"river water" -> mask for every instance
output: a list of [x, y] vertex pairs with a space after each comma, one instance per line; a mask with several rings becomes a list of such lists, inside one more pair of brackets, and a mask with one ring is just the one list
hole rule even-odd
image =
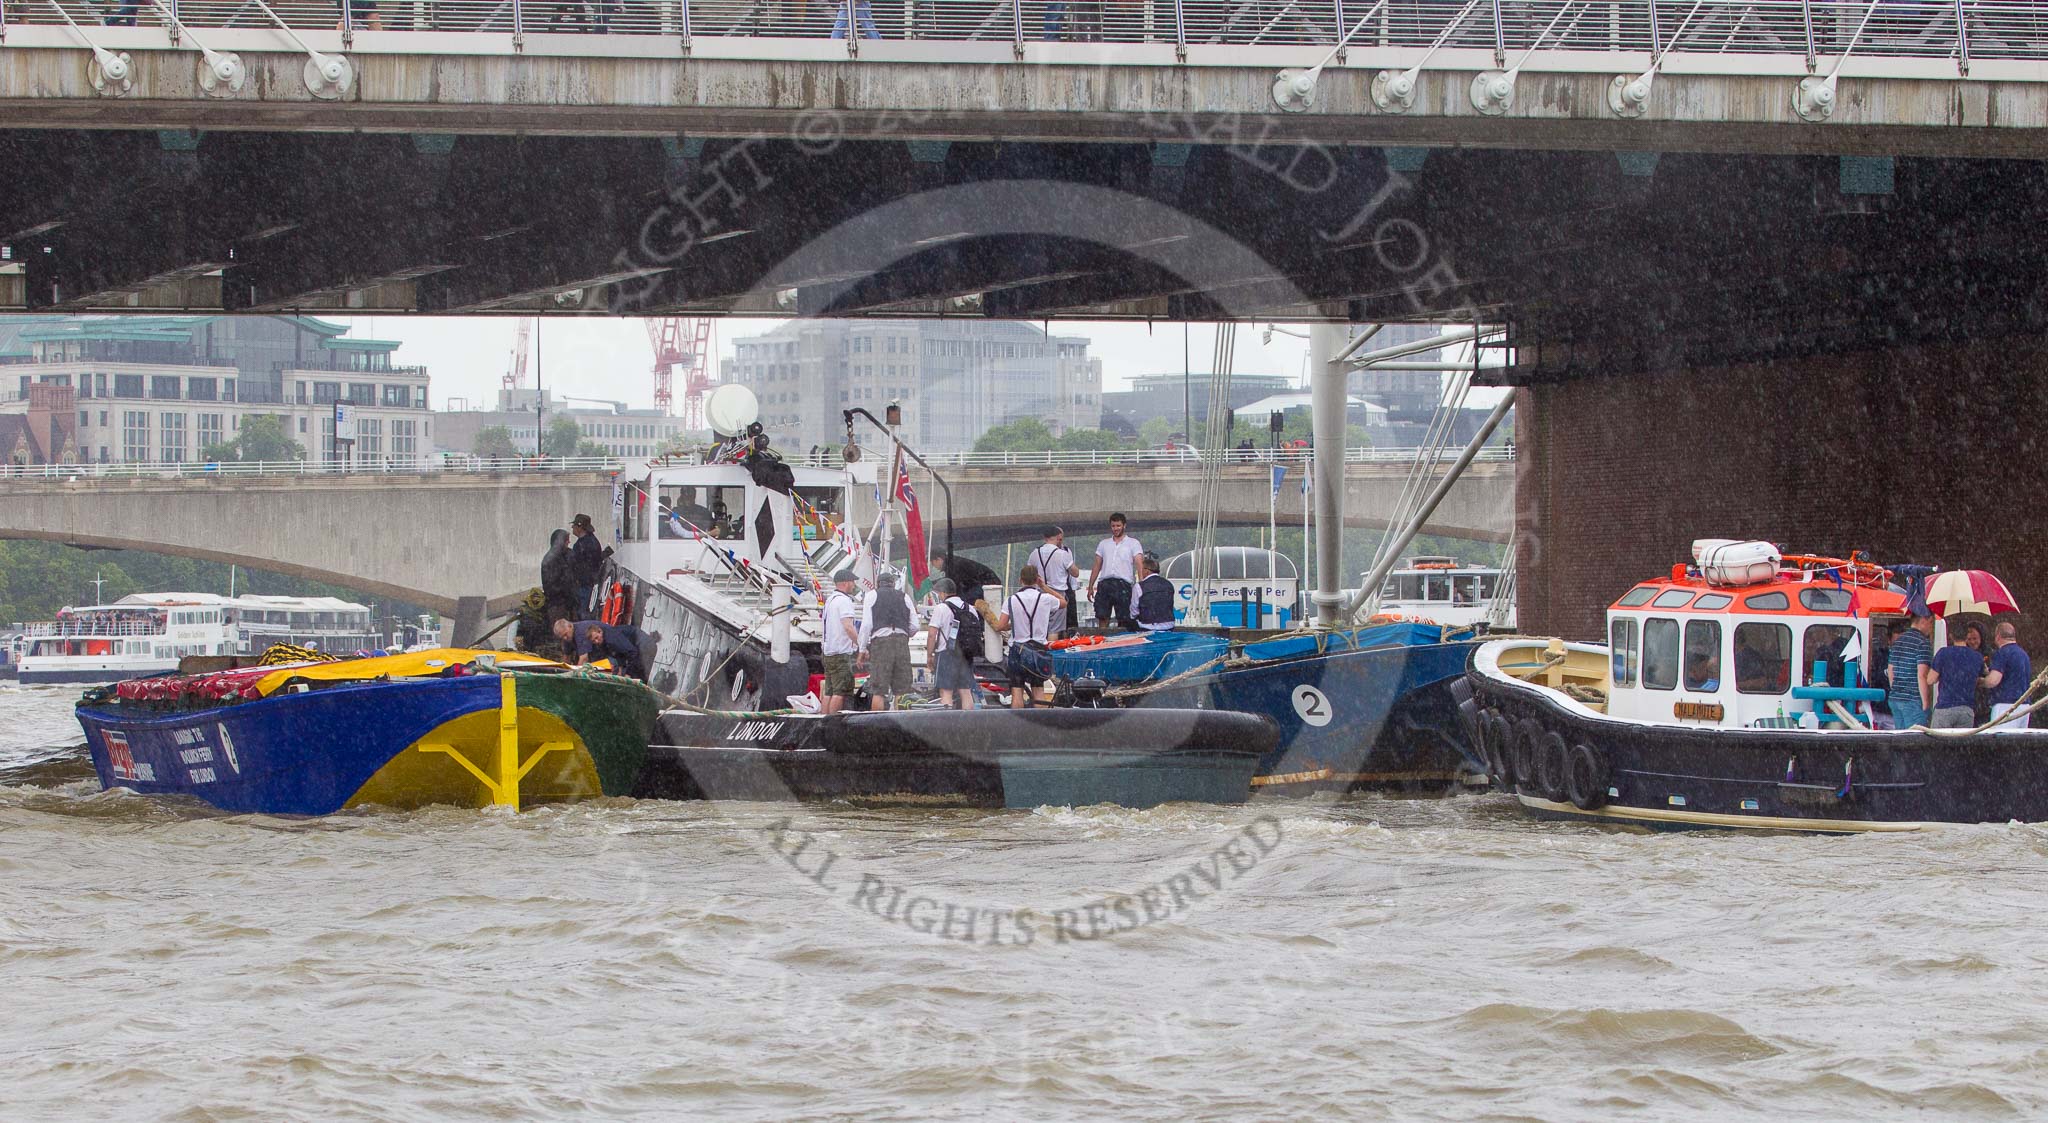
[[73, 689], [0, 686], [0, 1119], [720, 1119], [1124, 1118], [1144, 1120], [1335, 1117], [1476, 1119], [1863, 1118], [1918, 1110], [1940, 1118], [2037, 1118], [2048, 1111], [2048, 996], [2042, 987], [2048, 832], [2015, 824], [1853, 838], [1632, 833], [1524, 821], [1498, 796], [1265, 803], [1247, 807], [951, 812], [616, 801], [519, 813], [365, 811], [306, 822], [236, 815], [96, 790], [69, 713]]

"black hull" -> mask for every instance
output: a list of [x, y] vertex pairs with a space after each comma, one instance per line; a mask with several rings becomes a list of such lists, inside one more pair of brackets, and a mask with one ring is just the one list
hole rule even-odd
[[635, 794], [644, 798], [890, 802], [982, 807], [1023, 807], [1107, 803], [1144, 808], [1166, 802], [1244, 803], [1258, 759], [1274, 747], [1278, 732], [1270, 721], [1256, 716], [1215, 711], [1054, 709], [1017, 711], [983, 709], [969, 712], [929, 710], [815, 717], [706, 714], [675, 710], [662, 714]]
[[1476, 669], [1469, 675], [1473, 707], [1465, 715], [1485, 752], [1495, 785], [1511, 792], [1533, 813], [1649, 826], [1850, 831], [1901, 829], [1929, 823], [2035, 822], [2048, 820], [2048, 731], [1950, 738], [1909, 731], [1838, 732], [1647, 725], [1588, 714], [1561, 704], [1557, 695], [1533, 685], [1503, 682]]

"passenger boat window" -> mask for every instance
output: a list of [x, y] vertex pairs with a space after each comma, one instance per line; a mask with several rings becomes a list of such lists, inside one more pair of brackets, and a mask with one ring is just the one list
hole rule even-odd
[[1450, 580], [1448, 576], [1443, 574], [1426, 574], [1424, 578], [1424, 600], [1441, 602], [1450, 600]]
[[1391, 578], [1383, 591], [1383, 598], [1405, 601], [1413, 601], [1421, 599], [1422, 579], [1420, 574], [1401, 574]]
[[1480, 585], [1480, 598], [1490, 600], [1496, 597], [1498, 577], [1493, 574], [1482, 574], [1479, 579]]
[[1687, 621], [1684, 637], [1685, 658], [1684, 669], [1685, 689], [1695, 691], [1718, 691], [1721, 680], [1721, 626], [1718, 621], [1706, 620]]
[[1478, 575], [1457, 575], [1452, 578], [1453, 603], [1459, 605], [1473, 605], [1478, 603], [1480, 596]]
[[1789, 626], [1773, 623], [1742, 623], [1735, 628], [1734, 668], [1738, 692], [1753, 694], [1781, 694], [1789, 687], [1792, 638]]
[[1702, 594], [1694, 604], [1695, 609], [1708, 611], [1717, 610], [1727, 607], [1733, 599], [1725, 594]]
[[1192, 578], [1193, 557], [1191, 553], [1184, 553], [1168, 560], [1163, 575], [1170, 580], [1187, 580]]
[[1610, 639], [1612, 685], [1619, 687], [1631, 686], [1636, 682], [1640, 657], [1638, 621], [1634, 618], [1618, 617], [1612, 621]]
[[1799, 595], [1800, 604], [1809, 610], [1828, 612], [1848, 612], [1851, 602], [1851, 594], [1845, 589], [1828, 587], [1802, 589]]
[[1690, 590], [1672, 589], [1658, 595], [1652, 603], [1652, 607], [1661, 608], [1674, 608], [1684, 606], [1692, 600], [1694, 595]]
[[1679, 627], [1677, 621], [1667, 618], [1651, 618], [1644, 621], [1642, 635], [1642, 683], [1647, 689], [1672, 690], [1677, 686], [1679, 667]]
[[1789, 607], [1789, 599], [1784, 592], [1772, 592], [1748, 596], [1743, 603], [1749, 610], [1768, 611], [1783, 611]]
[[1655, 586], [1642, 586], [1632, 590], [1621, 598], [1617, 603], [1622, 607], [1634, 607], [1646, 604], [1656, 592]]
[[[1857, 684], [1843, 682], [1844, 668], [1843, 653], [1859, 632], [1853, 625], [1812, 625], [1805, 630], [1802, 642], [1801, 663], [1801, 675], [1805, 685], [1853, 686]], [[1812, 668], [1817, 664], [1823, 664], [1825, 683], [1816, 682]]]

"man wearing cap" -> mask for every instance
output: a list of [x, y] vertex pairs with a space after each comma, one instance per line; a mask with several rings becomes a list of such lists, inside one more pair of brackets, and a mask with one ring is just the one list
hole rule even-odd
[[1127, 626], [1132, 625], [1129, 603], [1136, 578], [1135, 561], [1144, 550], [1137, 539], [1126, 534], [1126, 518], [1120, 511], [1111, 515], [1109, 522], [1109, 536], [1101, 540], [1097, 549], [1087, 588], [1088, 595], [1094, 601], [1097, 627], [1112, 627], [1112, 620], [1119, 619]]
[[1078, 628], [1078, 599], [1075, 595], [1075, 585], [1080, 574], [1072, 554], [1064, 545], [1064, 530], [1057, 526], [1047, 527], [1043, 535], [1044, 543], [1030, 554], [1029, 563], [1037, 567], [1046, 588], [1065, 601], [1065, 619], [1064, 630], [1070, 632]]
[[860, 648], [857, 607], [852, 594], [858, 585], [858, 575], [851, 569], [842, 569], [833, 576], [834, 588], [826, 593], [823, 612], [823, 660], [825, 675], [821, 710], [826, 714], [838, 713], [855, 691], [855, 669]]
[[860, 658], [868, 664], [869, 710], [889, 709], [893, 697], [911, 692], [911, 673], [909, 643], [917, 613], [910, 596], [898, 586], [898, 574], [885, 568], [877, 577], [877, 587], [863, 599], [859, 628]]
[[574, 540], [571, 548], [570, 569], [576, 597], [575, 614], [579, 616], [591, 609], [593, 591], [601, 580], [605, 558], [611, 555], [611, 549], [601, 546], [595, 535], [592, 520], [587, 514], [579, 513], [572, 518], [570, 530]]

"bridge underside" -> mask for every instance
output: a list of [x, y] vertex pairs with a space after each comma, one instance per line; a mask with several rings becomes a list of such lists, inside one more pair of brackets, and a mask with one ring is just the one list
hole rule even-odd
[[1951, 158], [1406, 148], [1277, 144], [1250, 119], [1205, 144], [752, 136], [741, 138], [25, 130], [0, 133], [0, 163], [16, 182], [0, 202], [0, 306], [28, 310], [353, 310], [399, 313], [668, 313], [1212, 319], [1323, 318], [1366, 322], [1479, 316], [1509, 322], [1531, 377], [1673, 368], [1705, 360], [1780, 358], [2036, 330], [2048, 319], [2037, 230], [2048, 187], [2042, 162]]

